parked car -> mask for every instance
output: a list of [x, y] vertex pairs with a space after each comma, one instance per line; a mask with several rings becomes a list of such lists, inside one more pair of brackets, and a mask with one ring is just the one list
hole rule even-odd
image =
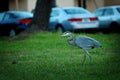
[[116, 31], [120, 30], [120, 6], [109, 6], [107, 7], [103, 7], [98, 9], [94, 11], [94, 13], [98, 18], [100, 23], [99, 27], [101, 30], [108, 31]]
[[68, 31], [73, 31], [80, 30], [93, 29], [97, 29], [99, 25], [98, 18], [87, 10], [83, 8], [79, 7], [65, 7], [61, 8], [52, 8], [50, 19], [50, 24], [49, 29], [52, 31], [63, 31], [61, 32]]
[[0, 36], [3, 35], [9, 35], [14, 34], [14, 35], [19, 33], [25, 29], [26, 29], [28, 24], [32, 21], [33, 14], [28, 12], [18, 11], [8, 11], [0, 13]]

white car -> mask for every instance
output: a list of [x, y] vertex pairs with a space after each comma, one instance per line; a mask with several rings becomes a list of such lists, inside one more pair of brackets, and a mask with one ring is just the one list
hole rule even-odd
[[90, 29], [97, 29], [99, 27], [99, 23], [98, 18], [87, 10], [81, 7], [64, 7], [60, 8], [52, 8], [52, 10], [50, 18], [50, 23], [49, 30], [54, 31], [62, 31], [60, 32], [69, 31], [83, 30]]
[[100, 23], [99, 27], [101, 30], [108, 31], [112, 31], [117, 32], [115, 31], [119, 32], [120, 30], [120, 6], [110, 6], [106, 7], [103, 7], [96, 10], [95, 10], [94, 14], [98, 17]]

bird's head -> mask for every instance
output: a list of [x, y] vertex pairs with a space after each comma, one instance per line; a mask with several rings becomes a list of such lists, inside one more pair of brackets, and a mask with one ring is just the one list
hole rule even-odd
[[66, 31], [68, 32], [64, 32], [61, 36], [69, 36], [73, 33]]

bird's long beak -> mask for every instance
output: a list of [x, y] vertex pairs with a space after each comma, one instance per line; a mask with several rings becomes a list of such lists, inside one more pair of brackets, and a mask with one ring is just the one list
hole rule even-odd
[[68, 33], [65, 33], [61, 34], [61, 36], [68, 36], [70, 34]]
[[67, 36], [66, 34], [61, 34], [62, 37]]

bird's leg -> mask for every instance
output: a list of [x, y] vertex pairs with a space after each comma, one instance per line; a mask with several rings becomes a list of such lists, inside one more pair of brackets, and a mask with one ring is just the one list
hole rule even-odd
[[92, 58], [89, 52], [86, 50], [86, 54], [89, 56], [90, 62], [91, 64], [92, 62]]
[[86, 50], [84, 50], [84, 56], [82, 61], [82, 65], [84, 65], [86, 58]]

